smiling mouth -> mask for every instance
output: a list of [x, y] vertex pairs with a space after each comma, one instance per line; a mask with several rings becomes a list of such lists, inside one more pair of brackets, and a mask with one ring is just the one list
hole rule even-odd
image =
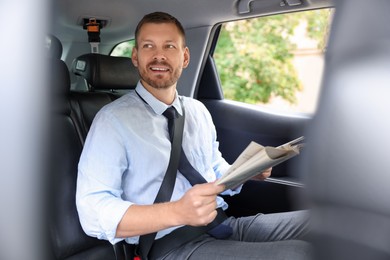
[[151, 70], [155, 72], [168, 72], [169, 70], [169, 68], [154, 67], [152, 67], [154, 66], [150, 67], [150, 71]]
[[165, 73], [171, 71], [171, 66], [165, 61], [154, 61], [150, 63], [149, 66], [148, 66], [151, 71], [157, 73]]

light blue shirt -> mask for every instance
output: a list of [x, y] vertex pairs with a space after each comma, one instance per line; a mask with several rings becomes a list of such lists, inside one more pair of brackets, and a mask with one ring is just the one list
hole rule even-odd
[[[139, 82], [136, 91], [132, 91], [101, 109], [95, 118], [89, 132], [80, 158], [77, 183], [76, 202], [81, 224], [86, 234], [101, 239], [105, 239], [114, 244], [124, 239], [115, 237], [117, 226], [128, 208], [133, 204], [144, 205], [153, 204], [155, 198], [160, 187], [168, 165], [171, 147], [167, 125], [167, 120], [162, 114], [168, 106], [158, 100], [145, 89]], [[207, 181], [212, 182], [219, 178], [230, 166], [222, 157], [216, 139], [216, 131], [210, 114], [203, 104], [197, 100], [182, 96], [182, 100], [185, 110], [185, 122], [182, 147], [190, 163]], [[187, 190], [192, 187], [186, 178], [178, 171], [175, 185], [171, 201], [179, 200]], [[173, 105], [182, 116], [182, 108], [177, 93]], [[156, 238], [160, 238], [178, 227], [158, 231]], [[217, 206], [226, 209], [227, 205], [221, 197], [217, 197]], [[139, 236], [126, 238], [127, 243], [138, 243]], [[240, 189], [233, 191], [229, 190], [223, 193], [233, 195], [238, 193]], [[144, 99], [146, 103], [139, 97], [137, 93]]]

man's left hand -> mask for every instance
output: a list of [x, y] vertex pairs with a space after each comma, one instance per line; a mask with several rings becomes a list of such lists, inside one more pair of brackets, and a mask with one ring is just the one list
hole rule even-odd
[[269, 168], [257, 175], [252, 178], [252, 180], [259, 180], [261, 181], [266, 179], [271, 176], [272, 168], [273, 167]]

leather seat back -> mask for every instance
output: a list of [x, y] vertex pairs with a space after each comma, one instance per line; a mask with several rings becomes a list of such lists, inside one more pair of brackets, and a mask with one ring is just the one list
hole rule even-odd
[[50, 73], [49, 86], [52, 91], [51, 95], [51, 114], [48, 175], [48, 197], [49, 229], [51, 244], [51, 253], [55, 259], [116, 259], [113, 247], [109, 242], [100, 240], [87, 236], [83, 231], [79, 222], [75, 201], [77, 172], [79, 159], [82, 149], [82, 143], [77, 129], [78, 127], [71, 115], [71, 109], [69, 101], [70, 82], [69, 71], [66, 65], [62, 60], [55, 58], [50, 58]]

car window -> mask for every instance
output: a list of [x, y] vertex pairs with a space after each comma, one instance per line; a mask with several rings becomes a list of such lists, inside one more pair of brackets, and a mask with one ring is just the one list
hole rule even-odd
[[266, 107], [276, 110], [288, 112], [295, 112], [314, 113], [320, 88], [328, 33], [332, 16], [332, 9], [322, 9], [310, 11], [270, 16], [224, 23], [222, 26], [213, 56], [217, 67], [225, 99], [234, 100]]
[[110, 55], [112, 56], [127, 57], [131, 57], [132, 52], [132, 48], [133, 48], [135, 44], [135, 40], [130, 40], [121, 43], [115, 46]]

